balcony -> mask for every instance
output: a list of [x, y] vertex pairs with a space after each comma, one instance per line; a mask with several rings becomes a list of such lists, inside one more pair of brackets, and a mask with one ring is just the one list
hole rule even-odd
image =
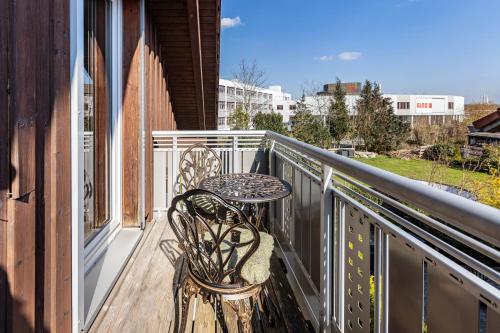
[[[268, 206], [265, 224], [275, 238], [275, 254], [272, 265], [271, 296], [276, 300], [279, 323], [273, 327], [275, 331], [376, 332], [500, 332], [500, 212], [495, 209], [372, 167], [272, 132], [256, 131], [172, 131], [168, 132], [153, 132], [155, 222], [147, 227], [143, 239], [91, 329], [96, 332], [149, 331], [171, 331], [180, 252], [164, 214], [178, 190], [178, 163], [181, 153], [195, 142], [202, 142], [218, 152], [223, 162], [222, 173], [251, 172], [270, 174], [286, 180], [292, 185], [292, 196]], [[192, 302], [188, 328], [196, 332], [212, 331], [215, 324], [212, 308], [199, 302]], [[254, 313], [254, 331], [265, 330]], [[234, 327], [234, 317], [226, 313], [229, 327]]]

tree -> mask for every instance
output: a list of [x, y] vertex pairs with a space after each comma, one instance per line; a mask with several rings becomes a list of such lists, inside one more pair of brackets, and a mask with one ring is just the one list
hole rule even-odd
[[233, 130], [245, 130], [249, 129], [250, 121], [250, 117], [248, 113], [242, 107], [238, 107], [229, 115], [228, 119], [228, 123], [232, 131]]
[[283, 116], [280, 114], [275, 112], [267, 113], [262, 112], [258, 112], [253, 119], [254, 128], [257, 130], [268, 130], [273, 131], [280, 134], [286, 134], [287, 130], [283, 122]]
[[387, 152], [395, 149], [407, 138], [410, 131], [410, 125], [394, 114], [391, 99], [383, 97], [379, 86], [366, 81], [361, 93], [360, 98], [356, 104], [357, 113], [356, 120], [356, 133], [358, 137], [362, 139], [367, 150], [379, 153]]
[[261, 69], [260, 69], [255, 60], [251, 63], [249, 63], [243, 59], [240, 62], [237, 72], [233, 73], [233, 80], [237, 82], [238, 86], [242, 89], [242, 94], [237, 96], [244, 110], [251, 116], [252, 116], [258, 111], [259, 107], [257, 96], [256, 88], [260, 88], [264, 86], [265, 82], [265, 72]]
[[350, 128], [350, 117], [348, 112], [348, 108], [346, 102], [346, 94], [342, 86], [341, 82], [337, 77], [333, 98], [330, 105], [328, 116], [328, 122], [330, 134], [333, 140], [338, 144], [339, 144], [341, 140], [345, 138], [349, 132]]
[[323, 148], [327, 148], [330, 146], [331, 140], [330, 134], [327, 126], [324, 125], [319, 119], [314, 117], [311, 112], [307, 107], [304, 101], [305, 100], [304, 95], [301, 100], [297, 104], [297, 111], [296, 111], [292, 121], [292, 135], [298, 140]]
[[313, 81], [306, 81], [303, 86], [303, 94], [306, 94], [308, 96], [307, 103], [314, 111], [313, 113], [317, 113], [320, 117], [322, 123], [327, 124], [328, 114], [331, 103], [331, 99], [326, 96], [317, 93], [322, 90], [322, 86]]

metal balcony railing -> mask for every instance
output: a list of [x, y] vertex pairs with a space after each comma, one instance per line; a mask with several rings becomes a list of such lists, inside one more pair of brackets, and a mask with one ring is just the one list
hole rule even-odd
[[344, 332], [500, 332], [500, 211], [472, 201], [272, 132], [255, 131], [176, 131], [176, 132], [153, 132], [154, 151], [155, 210], [165, 210], [176, 192], [177, 163], [181, 152], [194, 142], [203, 142], [220, 153], [224, 164], [223, 173], [252, 172], [267, 173], [285, 179], [292, 185], [293, 195], [268, 207], [268, 224], [275, 237], [297, 297], [317, 331]]

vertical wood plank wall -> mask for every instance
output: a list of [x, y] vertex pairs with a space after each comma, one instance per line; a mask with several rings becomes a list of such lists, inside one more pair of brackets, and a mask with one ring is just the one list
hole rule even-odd
[[158, 41], [156, 28], [151, 18], [149, 7], [146, 7], [145, 56], [145, 81], [146, 85], [145, 90], [147, 92], [145, 109], [147, 122], [145, 126], [147, 130], [146, 140], [145, 173], [145, 215], [148, 221], [152, 220], [153, 210], [153, 156], [152, 151], [153, 147], [152, 136], [152, 131], [159, 130], [173, 130], [177, 129], [170, 91], [169, 92], [168, 81], [167, 68], [161, 54], [161, 46]]
[[71, 328], [71, 231], [70, 140], [69, 8], [69, 0], [9, 0], [0, 2], [0, 245], [0, 332], [69, 332]]
[[[123, 190], [123, 226], [139, 226], [140, 174], [140, 140], [141, 136], [139, 123], [141, 106], [140, 90], [140, 63], [141, 59], [140, 52], [141, 48], [140, 31], [140, 13], [139, 0], [123, 0], [123, 37], [123, 125], [123, 177], [122, 182]], [[158, 42], [155, 27], [147, 8], [146, 12], [145, 29], [144, 68], [145, 72], [145, 110], [144, 119], [145, 141], [144, 145], [145, 153], [145, 191], [144, 195], [145, 205], [145, 217], [149, 222], [152, 217], [152, 194], [153, 190], [152, 177], [152, 139], [151, 135], [153, 130], [172, 130], [177, 129], [168, 84], [167, 67], [161, 55], [161, 46]]]
[[140, 155], [139, 150], [140, 128], [139, 119], [140, 121], [141, 102], [140, 98], [141, 86], [140, 72], [141, 52], [140, 27], [140, 2], [136, 0], [123, 0], [123, 65], [122, 69], [123, 81], [122, 134], [123, 132], [122, 153], [123, 162], [122, 171], [123, 176], [122, 185], [123, 190], [122, 205], [122, 222], [123, 226], [137, 226], [139, 222], [139, 179], [140, 175], [139, 171]]

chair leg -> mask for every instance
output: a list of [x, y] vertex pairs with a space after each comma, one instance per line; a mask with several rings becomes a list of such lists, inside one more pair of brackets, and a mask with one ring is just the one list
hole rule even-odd
[[189, 310], [190, 301], [191, 297], [199, 292], [199, 288], [193, 283], [189, 277], [187, 277], [182, 288], [181, 312], [181, 318], [180, 329], [178, 329], [178, 312], [179, 306], [176, 307], [176, 316], [174, 330], [175, 333], [184, 333], [186, 328], [187, 318]]
[[228, 333], [227, 325], [226, 324], [223, 310], [222, 306], [222, 302], [220, 298], [220, 297], [215, 296], [215, 304], [213, 304], [216, 317], [220, 325], [221, 329], [223, 333]]
[[236, 312], [238, 317], [239, 325], [239, 333], [251, 333], [251, 321], [252, 317], [253, 309], [250, 298], [240, 300], [234, 301], [229, 301], [232, 307]]

